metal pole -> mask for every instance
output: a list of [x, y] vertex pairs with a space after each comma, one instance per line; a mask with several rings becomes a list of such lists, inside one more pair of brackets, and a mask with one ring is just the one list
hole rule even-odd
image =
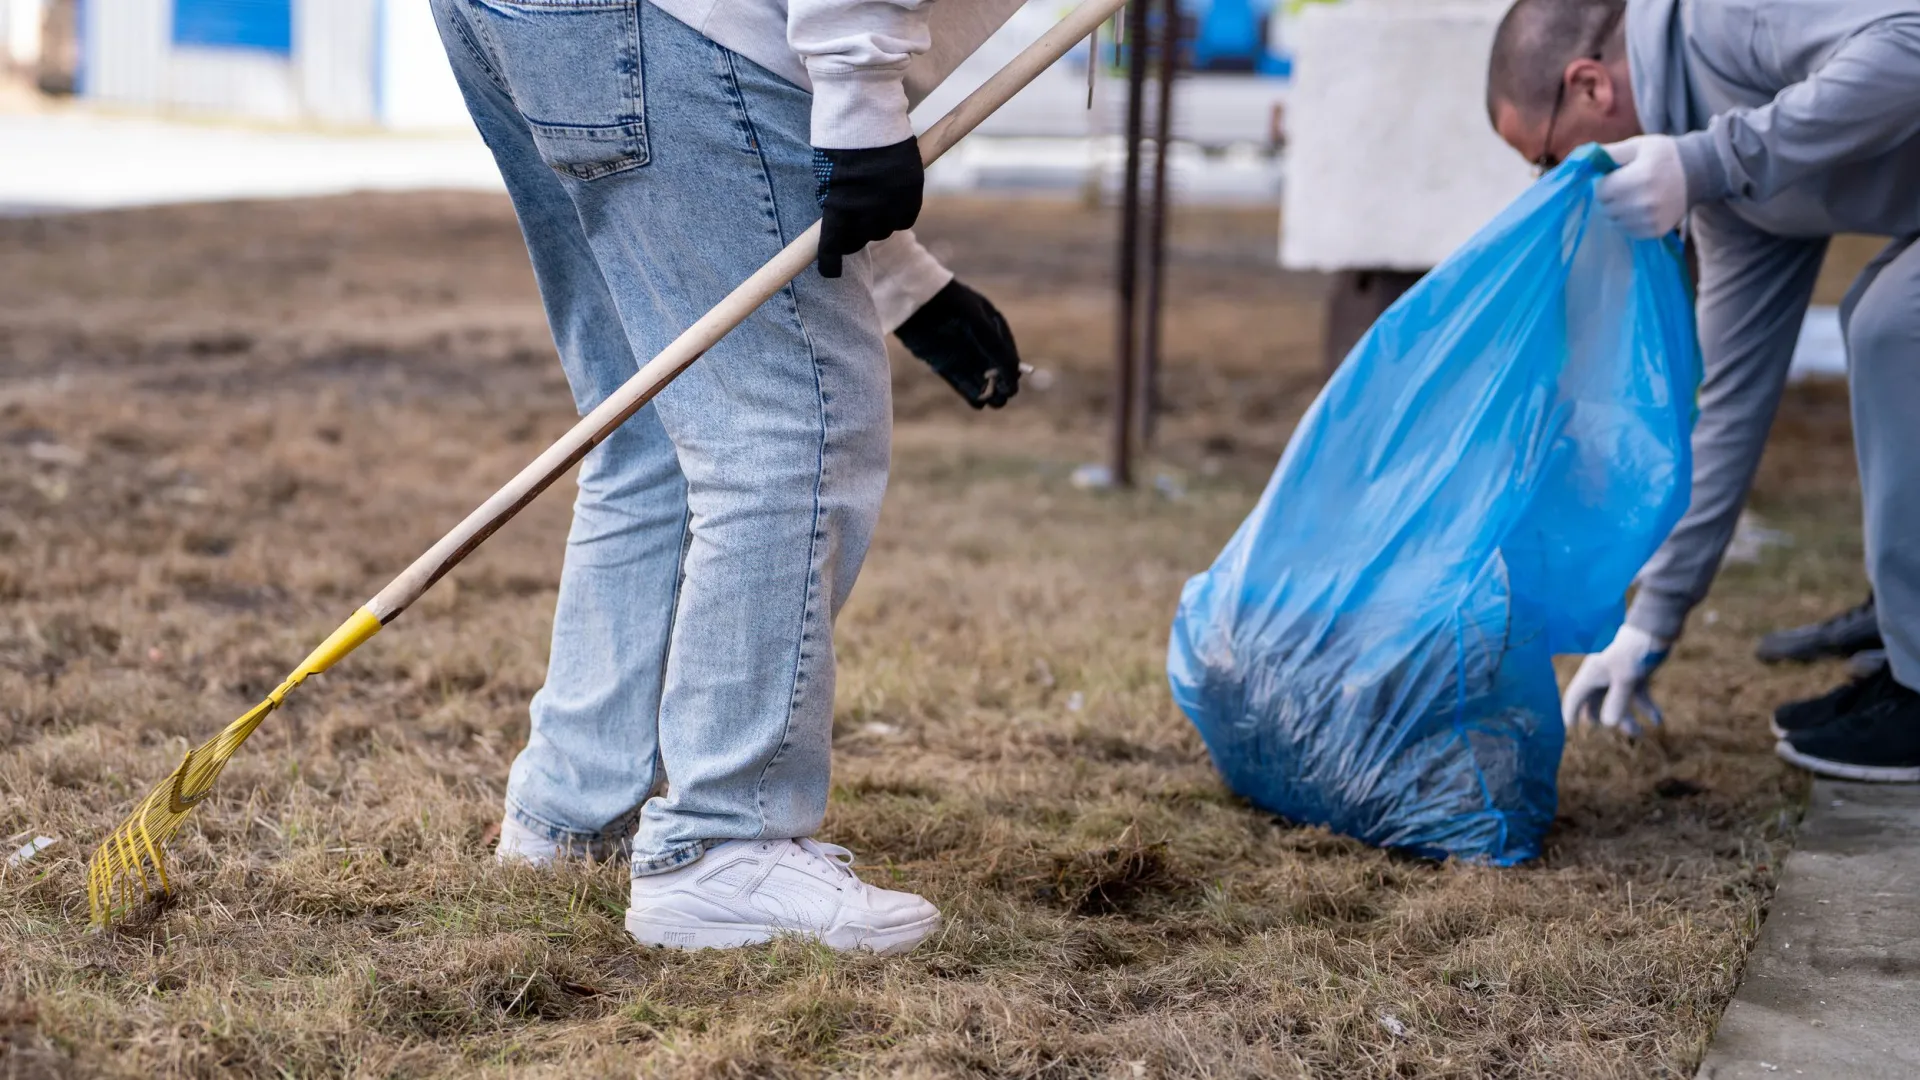
[[1147, 56], [1147, 5], [1152, 0], [1130, 0], [1124, 12], [1124, 46], [1127, 52], [1126, 164], [1121, 183], [1122, 197], [1118, 276], [1114, 412], [1110, 466], [1112, 483], [1117, 487], [1132, 486], [1133, 432], [1132, 414], [1135, 395], [1139, 228], [1141, 147], [1143, 115], [1142, 93], [1145, 79]]
[[1179, 0], [1163, 0], [1161, 6], [1161, 31], [1158, 44], [1158, 92], [1154, 133], [1156, 148], [1152, 178], [1152, 194], [1148, 218], [1148, 275], [1145, 289], [1141, 357], [1139, 418], [1142, 449], [1152, 446], [1159, 403], [1159, 372], [1161, 355], [1164, 272], [1168, 207], [1168, 160], [1173, 142], [1171, 103], [1181, 36]]

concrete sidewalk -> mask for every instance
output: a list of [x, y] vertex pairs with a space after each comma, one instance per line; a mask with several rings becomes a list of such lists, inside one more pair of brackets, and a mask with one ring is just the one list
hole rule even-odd
[[[489, 152], [474, 131], [425, 134], [288, 130], [210, 121], [119, 115], [76, 107], [27, 112], [0, 110], [0, 214], [102, 209], [176, 202], [316, 196], [363, 190], [457, 189], [499, 191], [504, 189]], [[1110, 195], [1118, 191], [1125, 148], [1114, 138], [973, 138], [964, 142], [928, 172], [930, 191], [1075, 195], [1094, 177]], [[1183, 203], [1276, 203], [1283, 170], [1279, 160], [1252, 154], [1210, 157], [1183, 143], [1168, 158], [1176, 198]]]
[[1767, 1080], [1784, 1076], [1820, 1077], [1824, 1080], [1871, 1080], [1920, 1077], [1920, 983], [1912, 980], [1920, 970], [1920, 787], [1817, 782], [1797, 846], [1785, 864], [1782, 880], [1736, 996], [1722, 1020], [1698, 1075], [1703, 1080]]
[[450, 133], [444, 136], [320, 133], [111, 115], [75, 109], [0, 114], [0, 212], [83, 210], [176, 202], [315, 196], [353, 191], [437, 188], [503, 190], [497, 169], [477, 133]]

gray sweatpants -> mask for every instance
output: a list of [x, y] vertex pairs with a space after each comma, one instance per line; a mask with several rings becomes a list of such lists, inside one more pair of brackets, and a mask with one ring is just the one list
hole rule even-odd
[[[1747, 497], [1782, 394], [1797, 337], [1828, 244], [1825, 238], [1777, 237], [1754, 227], [1721, 203], [1696, 208], [1691, 221], [1702, 264], [1697, 311], [1705, 370], [1693, 443], [1693, 494], [1688, 512], [1645, 568], [1627, 622], [1657, 637], [1673, 640], [1710, 586]], [[1848, 349], [1856, 443], [1864, 497], [1867, 567], [1895, 676], [1906, 686], [1920, 687], [1920, 247], [1911, 237], [1895, 240], [1863, 271], [1846, 298], [1841, 312]]]
[[1852, 412], [1863, 499], [1866, 564], [1874, 590], [1879, 622], [1895, 677], [1906, 687], [1920, 687], [1920, 244], [1910, 237], [1893, 240], [1866, 268], [1847, 294], [1840, 313], [1849, 354]]

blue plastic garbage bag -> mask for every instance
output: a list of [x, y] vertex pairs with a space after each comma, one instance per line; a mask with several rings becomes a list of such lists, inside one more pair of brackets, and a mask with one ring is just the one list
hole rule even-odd
[[1376, 845], [1508, 865], [1536, 857], [1553, 816], [1564, 735], [1551, 655], [1602, 648], [1619, 626], [1630, 581], [1686, 508], [1699, 362], [1688, 285], [1672, 241], [1632, 241], [1597, 210], [1593, 185], [1612, 163], [1590, 146], [1550, 173], [1392, 307], [1357, 345], [1303, 419], [1258, 504], [1211, 567], [1185, 586], [1171, 636], [1168, 665], [1174, 698], [1198, 728], [1229, 786], [1255, 803], [1296, 822], [1322, 824]]

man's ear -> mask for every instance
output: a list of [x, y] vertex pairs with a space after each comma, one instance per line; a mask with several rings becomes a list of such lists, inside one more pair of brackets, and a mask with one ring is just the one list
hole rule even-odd
[[1602, 115], [1610, 114], [1616, 101], [1616, 90], [1612, 74], [1601, 61], [1583, 57], [1570, 63], [1563, 76], [1568, 85], [1569, 98], [1586, 100], [1593, 110]]

